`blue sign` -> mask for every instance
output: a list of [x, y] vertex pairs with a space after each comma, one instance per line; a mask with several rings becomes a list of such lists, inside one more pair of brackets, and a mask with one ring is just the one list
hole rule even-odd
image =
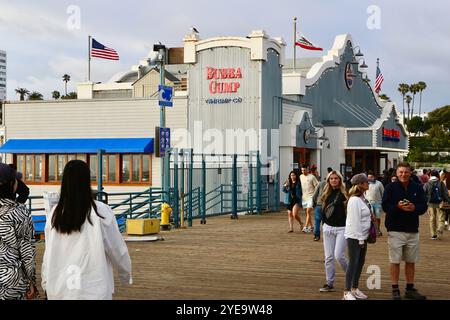
[[173, 87], [160, 85], [158, 86], [159, 98], [159, 106], [172, 107], [173, 105]]
[[170, 128], [159, 128], [159, 155], [160, 157], [164, 157], [167, 150], [170, 149]]

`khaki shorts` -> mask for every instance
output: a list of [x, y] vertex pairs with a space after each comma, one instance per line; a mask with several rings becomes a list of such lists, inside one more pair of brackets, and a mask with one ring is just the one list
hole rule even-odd
[[415, 233], [397, 232], [392, 231], [388, 233], [388, 239], [389, 255], [390, 263], [399, 264], [403, 261], [410, 263], [417, 263], [419, 256], [419, 233]]

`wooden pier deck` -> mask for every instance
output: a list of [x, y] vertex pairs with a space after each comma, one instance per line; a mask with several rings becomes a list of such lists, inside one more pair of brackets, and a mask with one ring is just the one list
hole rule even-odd
[[[260, 216], [256, 215], [240, 216], [236, 221], [227, 216], [208, 218], [206, 225], [200, 225], [200, 221], [194, 220], [194, 227], [160, 233], [164, 241], [128, 243], [129, 252], [132, 260], [134, 285], [130, 286], [121, 286], [116, 282], [116, 293], [113, 299], [148, 299], [152, 300], [167, 299], [174, 300], [183, 299], [206, 300], [239, 300], [243, 299], [260, 300], [270, 299], [279, 300], [341, 299], [344, 282], [344, 272], [336, 265], [335, 293], [320, 293], [319, 289], [325, 282], [323, 241], [313, 242], [311, 234], [304, 234], [299, 231], [298, 224], [294, 233], [287, 233], [288, 225], [285, 211], [277, 213], [267, 213]], [[450, 260], [447, 255], [450, 251], [450, 232], [446, 230], [442, 240], [430, 240], [427, 215], [422, 215], [421, 220], [420, 260], [416, 267], [416, 287], [430, 299], [450, 299]], [[369, 244], [365, 267], [361, 278], [360, 289], [369, 295], [369, 299], [390, 299], [391, 288], [386, 233], [383, 226], [385, 236], [379, 238], [376, 244]], [[366, 281], [369, 276], [366, 272], [369, 265], [379, 266], [381, 273], [381, 289], [367, 290]], [[38, 275], [40, 271], [44, 245], [40, 242], [37, 246], [38, 254]], [[400, 287], [404, 293], [404, 269], [402, 264]]]

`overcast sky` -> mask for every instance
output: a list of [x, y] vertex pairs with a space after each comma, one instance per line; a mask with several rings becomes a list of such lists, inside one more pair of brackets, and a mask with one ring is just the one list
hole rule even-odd
[[[14, 89], [22, 87], [43, 93], [47, 100], [54, 89], [64, 93], [64, 84], [61, 79], [64, 73], [70, 74], [69, 91], [75, 91], [77, 82], [86, 80], [87, 70], [87, 36], [91, 35], [105, 45], [119, 51], [120, 62], [96, 59], [92, 61], [92, 80], [105, 82], [118, 72], [128, 70], [148, 55], [154, 43], [160, 41], [170, 47], [181, 47], [183, 37], [189, 33], [190, 26], [194, 26], [199, 30], [201, 39], [218, 36], [247, 36], [251, 30], [264, 29], [271, 37], [281, 37], [287, 42], [286, 57], [292, 59], [293, 17], [298, 16], [298, 29], [314, 43], [324, 48], [324, 55], [331, 47], [337, 34], [351, 33], [355, 45], [359, 45], [369, 66], [368, 75], [374, 83], [376, 59], [380, 57], [380, 66], [385, 79], [381, 90], [400, 105], [402, 101], [397, 89], [399, 82], [412, 83], [425, 80], [428, 87], [424, 92], [422, 107], [425, 112], [450, 103], [450, 21], [448, 17], [450, 2], [443, 0], [436, 0], [419, 3], [405, 0], [388, 1], [344, 0], [326, 0], [304, 1], [299, 0], [255, 1], [230, 0], [222, 1], [147, 1], [139, 0], [115, 1], [93, 0], [67, 1], [63, 0], [13, 1], [0, 0], [0, 49], [8, 52], [8, 100], [18, 100]], [[296, 56], [320, 56], [319, 52], [308, 52], [299, 48]], [[80, 20], [75, 19], [79, 8]]]

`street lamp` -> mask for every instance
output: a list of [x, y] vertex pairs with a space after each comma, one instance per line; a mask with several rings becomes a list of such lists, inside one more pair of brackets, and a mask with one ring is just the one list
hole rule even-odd
[[[160, 78], [160, 84], [165, 85], [164, 63], [166, 47], [159, 42], [158, 44], [154, 44], [153, 51], [158, 52], [156, 62], [159, 66]], [[161, 185], [163, 199], [167, 198], [164, 192], [168, 186], [165, 185], [164, 176], [164, 157], [160, 157]], [[165, 106], [160, 106], [160, 128], [165, 128]], [[156, 142], [159, 144], [161, 141]]]
[[358, 52], [355, 54], [353, 55], [356, 57], [362, 57], [363, 55], [363, 54], [360, 49], [360, 46], [356, 46], [351, 49], [353, 49], [353, 53], [357, 47], [358, 48]]

